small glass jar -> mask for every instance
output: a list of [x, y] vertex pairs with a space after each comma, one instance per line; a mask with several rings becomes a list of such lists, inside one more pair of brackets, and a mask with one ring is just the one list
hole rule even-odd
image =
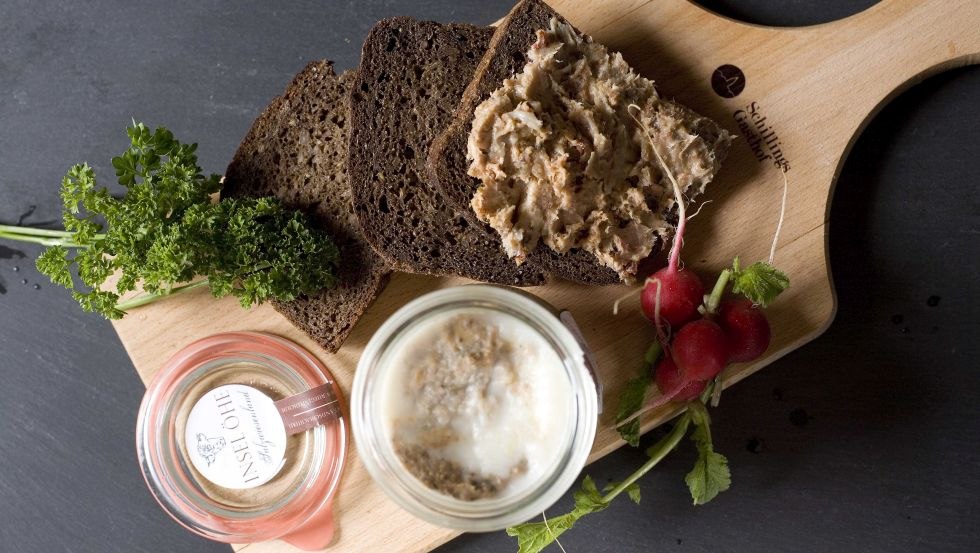
[[[359, 455], [375, 482], [399, 505], [417, 517], [439, 526], [466, 531], [492, 531], [522, 522], [543, 512], [567, 491], [583, 468], [593, 444], [599, 408], [599, 392], [589, 364], [591, 355], [574, 326], [563, 323], [557, 311], [534, 296], [508, 288], [489, 285], [467, 285], [435, 291], [408, 303], [391, 316], [371, 338], [360, 359], [354, 381], [351, 400], [352, 427]], [[443, 323], [451, 313], [489, 313], [499, 321], [513, 321], [511, 329], [519, 328], [522, 336], [532, 332], [537, 344], [547, 344], [547, 358], [561, 362], [551, 364], [554, 384], [569, 395], [553, 415], [560, 423], [550, 460], [539, 465], [545, 467], [533, 480], [529, 477], [520, 488], [501, 496], [461, 499], [428, 486], [413, 474], [396, 450], [392, 418], [386, 404], [400, 388], [387, 388], [403, 381], [398, 372], [410, 370], [402, 352], [412, 343], [427, 344], [428, 337], [419, 340], [411, 337]]]
[[[334, 379], [318, 360], [296, 344], [276, 336], [252, 332], [221, 333], [195, 342], [170, 357], [149, 385], [139, 412], [136, 435], [139, 464], [150, 491], [165, 511], [186, 528], [209, 539], [230, 543], [246, 543], [280, 538], [304, 550], [322, 549], [331, 542], [334, 532], [331, 508], [345, 460], [348, 436], [344, 417], [288, 435], [274, 402], [312, 390], [331, 390], [339, 402], [342, 394]], [[240, 440], [226, 428], [240, 428], [244, 439]], [[226, 417], [216, 426], [213, 419], [218, 410]], [[247, 437], [243, 434], [251, 417], [255, 423]], [[226, 398], [231, 394], [241, 394], [232, 405]]]

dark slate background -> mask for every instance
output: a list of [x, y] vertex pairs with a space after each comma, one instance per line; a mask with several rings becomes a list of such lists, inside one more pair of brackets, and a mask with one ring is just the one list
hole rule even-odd
[[[694, 456], [687, 445], [641, 482], [645, 499], [640, 507], [623, 499], [561, 539], [569, 553], [653, 551], [977, 551], [980, 547], [977, 513], [980, 476], [978, 387], [980, 183], [980, 68], [954, 70], [913, 87], [885, 108], [862, 135], [844, 168], [833, 203], [830, 244], [840, 309], [828, 333], [726, 393], [714, 415], [716, 447], [730, 457], [735, 486], [706, 507], [691, 507], [682, 479]], [[404, 14], [442, 21], [492, 22], [507, 11], [511, 0], [292, 2], [77, 2], [2, 0], [0, 4], [0, 222], [56, 226], [59, 217], [58, 184], [68, 164], [89, 159], [101, 176], [111, 175], [107, 159], [125, 146], [124, 127], [131, 117], [169, 126], [177, 136], [199, 141], [203, 168], [220, 173], [255, 116], [310, 58], [332, 57], [341, 69], [355, 66], [363, 36], [378, 18]], [[0, 551], [45, 552], [227, 551], [227, 547], [190, 536], [160, 511], [145, 489], [136, 465], [133, 443], [134, 419], [143, 388], [108, 322], [80, 312], [65, 291], [53, 287], [32, 268], [38, 248], [0, 243]], [[871, 0], [711, 0], [702, 4], [726, 15], [758, 24], [801, 25], [833, 20], [865, 9]], [[587, 469], [600, 482], [621, 478], [644, 460], [639, 450], [623, 449]], [[464, 536], [439, 549], [443, 552], [513, 551], [513, 541], [500, 533]], [[571, 501], [567, 497], [550, 512], [559, 513]]]

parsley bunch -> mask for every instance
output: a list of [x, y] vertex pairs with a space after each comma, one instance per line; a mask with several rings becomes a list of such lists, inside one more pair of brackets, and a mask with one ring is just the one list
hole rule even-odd
[[[290, 300], [335, 284], [339, 251], [327, 235], [309, 226], [303, 213], [284, 209], [275, 198], [211, 200], [221, 187], [218, 175], [204, 176], [197, 164], [196, 144], [181, 144], [167, 128], [151, 129], [136, 122], [127, 131], [132, 146], [112, 161], [118, 181], [126, 190], [122, 198], [113, 197], [106, 188], [98, 188], [94, 172], [86, 163], [71, 167], [61, 184], [65, 232], [0, 225], [0, 237], [39, 243], [51, 246], [37, 259], [37, 268], [55, 283], [67, 287], [84, 310], [98, 312], [109, 318], [121, 318], [127, 309], [179, 292], [206, 285], [215, 297], [235, 295], [246, 308], [269, 299]], [[136, 290], [138, 283], [147, 294], [119, 304], [120, 295]], [[108, 278], [118, 272], [114, 290], [105, 285]], [[71, 271], [74, 267], [81, 285], [77, 287]], [[198, 275], [206, 278], [192, 282]]]

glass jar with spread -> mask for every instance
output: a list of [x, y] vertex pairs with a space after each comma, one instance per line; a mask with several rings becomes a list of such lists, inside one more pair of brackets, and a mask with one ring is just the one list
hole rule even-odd
[[600, 395], [589, 365], [590, 355], [573, 324], [531, 294], [492, 285], [469, 285], [434, 291], [403, 306], [378, 329], [364, 350], [355, 375], [351, 401], [352, 426], [360, 458], [378, 485], [398, 504], [416, 516], [437, 525], [468, 531], [490, 531], [522, 522], [544, 511], [572, 485], [585, 463], [595, 435]]
[[347, 446], [347, 430], [340, 403], [341, 391], [333, 378], [318, 360], [296, 344], [275, 336], [251, 332], [235, 332], [215, 335], [190, 344], [169, 359], [149, 385], [138, 415], [137, 448], [141, 470], [155, 499], [179, 523], [197, 534], [222, 542], [243, 543], [280, 538], [305, 550], [321, 549], [330, 543], [334, 532], [331, 507], [343, 467]]

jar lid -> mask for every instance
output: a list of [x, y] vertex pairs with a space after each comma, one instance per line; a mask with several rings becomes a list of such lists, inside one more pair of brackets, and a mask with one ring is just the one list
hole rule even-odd
[[[191, 343], [168, 359], [149, 385], [140, 408], [137, 426], [137, 450], [140, 466], [150, 491], [168, 514], [191, 531], [219, 542], [238, 543], [282, 538], [308, 550], [326, 547], [333, 534], [330, 512], [346, 456], [347, 432], [339, 386], [321, 362], [297, 344], [276, 336], [254, 332], [233, 332], [214, 335]], [[324, 423], [289, 433], [280, 408], [284, 401], [310, 391], [323, 390], [332, 403], [330, 417]], [[306, 528], [315, 525], [317, 530], [312, 537]]]

